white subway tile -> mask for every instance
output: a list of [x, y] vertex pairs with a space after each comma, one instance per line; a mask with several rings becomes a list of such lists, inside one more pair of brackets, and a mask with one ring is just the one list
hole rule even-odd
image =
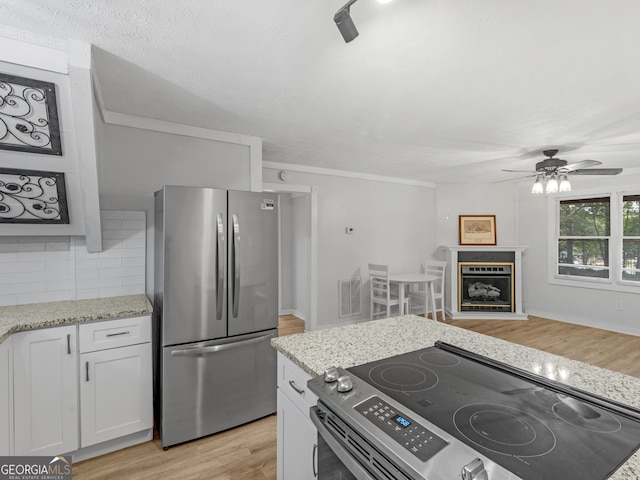
[[0, 253], [17, 252], [18, 250], [18, 246], [17, 242], [13, 242], [11, 243], [0, 243]]
[[0, 285], [10, 283], [12, 283], [16, 281], [16, 275], [12, 273], [6, 273], [2, 272], [4, 273], [0, 273]]
[[100, 258], [112, 258], [117, 257], [121, 258], [138, 257], [145, 257], [145, 248], [140, 248], [126, 249], [114, 249], [106, 251], [99, 253]]
[[70, 250], [70, 243], [71, 242], [68, 241], [64, 242], [47, 242], [45, 246], [46, 251], [64, 251], [69, 252]]
[[0, 251], [0, 263], [17, 262], [18, 258], [18, 255], [17, 251]]
[[41, 252], [45, 250], [45, 243], [43, 242], [30, 242], [26, 243], [18, 243], [18, 251], [21, 252]]
[[82, 281], [92, 279], [99, 279], [99, 270], [96, 268], [88, 268], [76, 270], [76, 279], [79, 285], [80, 285]]
[[82, 288], [97, 288], [99, 289], [107, 287], [114, 287], [121, 286], [122, 282], [121, 278], [99, 278], [95, 279], [91, 279], [83, 280], [82, 284]]
[[146, 264], [146, 258], [142, 257], [131, 257], [127, 258], [122, 258], [122, 267], [141, 266], [145, 266]]
[[60, 301], [72, 299], [71, 295], [69, 291], [61, 291], [57, 292], [42, 292], [29, 294], [19, 295], [18, 298], [18, 304], [40, 303]]
[[118, 219], [102, 219], [101, 222], [101, 227], [103, 231], [106, 230], [121, 230], [123, 225], [122, 220]]
[[29, 272], [38, 271], [42, 272], [45, 271], [45, 262], [9, 262], [2, 265], [2, 271], [6, 273]]
[[147, 220], [144, 219], [140, 220], [123, 220], [122, 223], [122, 229], [125, 230], [140, 230], [144, 231], [146, 228], [146, 221]]
[[46, 281], [46, 292], [60, 291], [64, 291], [68, 292], [71, 286], [71, 282], [68, 280], [64, 280], [60, 278], [54, 281]]
[[45, 263], [47, 271], [52, 271], [56, 270], [61, 271], [70, 271], [71, 267], [71, 260], [51, 260], [47, 259]]
[[14, 294], [19, 295], [21, 294], [43, 292], [46, 291], [46, 282], [42, 281], [37, 282], [19, 283], [3, 285], [3, 294]]
[[123, 239], [120, 244], [120, 248], [144, 248], [146, 245], [146, 238], [144, 237], [139, 237], [141, 238], [135, 237], [137, 238], [133, 238]]
[[98, 268], [102, 269], [103, 268], [120, 268], [122, 265], [122, 260], [124, 259], [117, 257], [113, 258], [100, 258], [97, 260], [97, 264]]
[[120, 248], [122, 244], [122, 240], [120, 239], [107, 239], [103, 238], [103, 251], [118, 248]]
[[8, 306], [17, 305], [18, 303], [18, 299], [17, 295], [14, 295], [0, 294], [0, 306]]
[[122, 282], [123, 286], [145, 285], [145, 276], [143, 275], [140, 275], [136, 276], [126, 276], [122, 278]]
[[101, 213], [101, 219], [111, 219], [134, 220], [140, 220], [146, 218], [146, 211], [116, 211], [102, 210]]
[[98, 262], [100, 259], [96, 257], [97, 258], [89, 259], [76, 259], [76, 270], [89, 269], [93, 269], [98, 267]]
[[84, 289], [78, 288], [76, 291], [76, 299], [80, 300], [83, 299], [99, 298], [100, 296], [100, 290], [96, 288], [94, 289]]

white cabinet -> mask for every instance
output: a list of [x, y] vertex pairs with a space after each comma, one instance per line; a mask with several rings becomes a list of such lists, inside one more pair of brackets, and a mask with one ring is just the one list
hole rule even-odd
[[78, 449], [78, 419], [77, 346], [76, 325], [21, 332], [13, 335], [14, 415], [14, 455], [58, 455]]
[[4, 342], [0, 343], [0, 456], [7, 456], [11, 454], [12, 449], [13, 403], [13, 387], [12, 364], [12, 337], [8, 337]]
[[81, 407], [81, 446], [86, 447], [151, 428], [153, 424], [152, 391], [152, 373], [150, 331], [150, 316], [145, 316], [79, 325], [80, 349], [80, 370], [79, 374]]
[[278, 384], [277, 407], [278, 430], [277, 435], [278, 442], [277, 449], [277, 470], [278, 480], [314, 480], [317, 462], [316, 456], [317, 430], [309, 418], [309, 408], [317, 403], [317, 397], [307, 389], [307, 382], [311, 377], [299, 367], [279, 353], [278, 358]]

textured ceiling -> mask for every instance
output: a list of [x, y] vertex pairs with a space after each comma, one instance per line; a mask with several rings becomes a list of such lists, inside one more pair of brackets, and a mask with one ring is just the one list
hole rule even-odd
[[61, 40], [72, 38], [96, 45], [95, 61], [108, 110], [263, 137], [265, 160], [360, 172], [430, 182], [501, 181], [519, 176], [500, 172], [501, 168], [531, 170], [545, 147], [559, 147], [563, 158], [574, 161], [590, 158], [602, 161], [604, 167], [640, 168], [640, 66], [637, 49], [640, 44], [640, 2], [629, 0], [398, 0], [384, 5], [372, 0], [359, 0], [350, 10], [361, 36], [345, 45], [332, 19], [344, 0], [0, 0], [0, 30], [16, 29]]

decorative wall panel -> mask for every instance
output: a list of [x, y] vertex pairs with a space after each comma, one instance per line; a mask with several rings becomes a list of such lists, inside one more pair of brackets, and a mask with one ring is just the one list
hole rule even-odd
[[69, 220], [64, 177], [64, 173], [28, 170], [0, 168], [0, 223], [68, 224]]
[[0, 148], [9, 150], [56, 155], [62, 155], [55, 91], [55, 85], [51, 83], [0, 73]]

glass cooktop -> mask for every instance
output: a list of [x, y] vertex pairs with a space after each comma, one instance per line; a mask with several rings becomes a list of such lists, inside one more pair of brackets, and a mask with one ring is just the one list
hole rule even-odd
[[491, 365], [435, 347], [424, 349], [346, 369], [352, 374], [378, 389], [427, 420], [525, 480], [545, 480], [559, 479], [604, 480], [640, 447], [640, 418], [635, 418], [635, 412], [581, 392], [571, 392], [570, 388], [530, 374], [504, 371], [499, 366]]

